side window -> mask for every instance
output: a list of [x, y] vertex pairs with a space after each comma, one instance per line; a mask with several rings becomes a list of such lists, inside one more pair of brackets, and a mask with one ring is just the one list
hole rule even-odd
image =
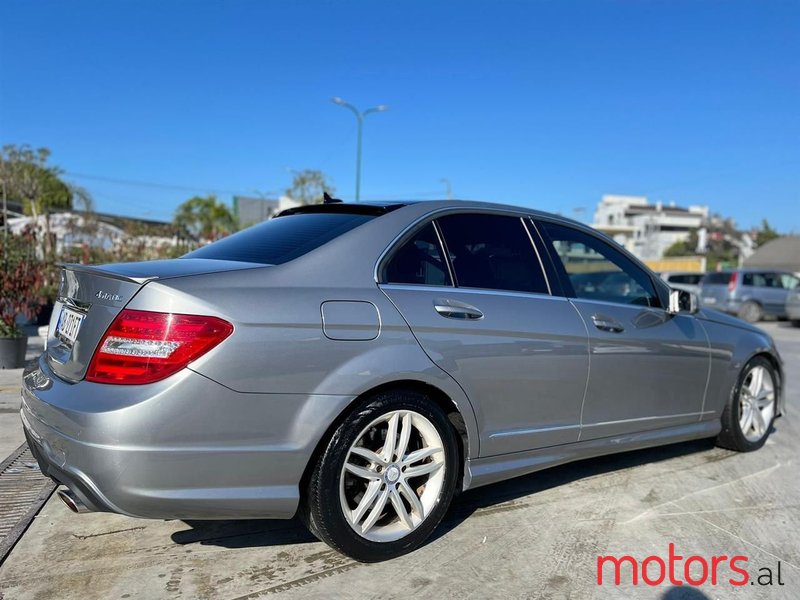
[[541, 265], [524, 224], [520, 218], [516, 217], [486, 214], [457, 214], [443, 217], [438, 220], [453, 267], [457, 286], [548, 294], [549, 290]]
[[428, 223], [418, 231], [391, 256], [385, 270], [385, 283], [407, 284], [449, 286], [453, 285], [447, 266], [445, 262], [438, 237], [432, 223]]
[[769, 285], [767, 279], [766, 274], [762, 273], [744, 273], [743, 279], [743, 283], [745, 286], [760, 287], [768, 287]]
[[713, 272], [706, 275], [702, 280], [702, 284], [715, 285], [727, 285], [731, 277], [730, 273], [722, 272]]
[[782, 283], [782, 287], [788, 290], [792, 290], [798, 287], [800, 283], [800, 279], [789, 274], [780, 274], [781, 281]]
[[764, 273], [765, 287], [780, 289], [784, 287], [780, 274], [776, 273]]
[[648, 274], [615, 248], [599, 239], [569, 227], [544, 222], [542, 224], [562, 265], [576, 297], [586, 299], [657, 307], [661, 305], [652, 281]]

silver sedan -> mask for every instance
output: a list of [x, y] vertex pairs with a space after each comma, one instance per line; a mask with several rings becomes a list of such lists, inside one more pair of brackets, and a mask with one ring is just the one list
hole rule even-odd
[[335, 548], [364, 562], [400, 556], [424, 543], [444, 515], [455, 493], [583, 458], [692, 439], [715, 437], [720, 445], [745, 452], [762, 447], [782, 407], [783, 365], [771, 337], [756, 327], [711, 309], [698, 310], [694, 295], [673, 289], [612, 241], [580, 223], [527, 209], [474, 202], [351, 204], [336, 202], [297, 208], [175, 260], [94, 266], [66, 265], [43, 356], [25, 371], [21, 414], [26, 436], [44, 472], [64, 486], [59, 495], [76, 512], [109, 511], [146, 519], [290, 518], [299, 512], [312, 532]]

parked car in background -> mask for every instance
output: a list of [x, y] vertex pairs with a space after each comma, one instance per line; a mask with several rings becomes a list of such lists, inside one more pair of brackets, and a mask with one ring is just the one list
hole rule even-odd
[[684, 290], [699, 296], [700, 290], [700, 284], [705, 274], [696, 272], [664, 272], [659, 275], [672, 289]]
[[66, 264], [44, 354], [24, 372], [21, 415], [27, 440], [44, 473], [65, 486], [58, 495], [74, 512], [103, 511], [163, 519], [302, 518], [313, 533], [340, 551], [364, 562], [402, 555], [423, 544], [445, 514], [455, 493], [578, 459], [694, 439], [715, 438], [720, 446], [746, 452], [762, 447], [782, 409], [782, 361], [771, 337], [756, 327], [717, 311], [698, 310], [695, 296], [669, 286], [615, 242], [581, 223], [528, 209], [474, 202], [332, 203], [291, 208], [264, 222], [174, 260], [92, 266]]
[[767, 316], [782, 319], [787, 319], [786, 305], [789, 293], [797, 288], [800, 281], [797, 276], [788, 272], [757, 269], [737, 269], [706, 274], [701, 283], [700, 300], [702, 306], [713, 308], [735, 315], [751, 323], [756, 322]]
[[788, 294], [786, 308], [787, 317], [791, 322], [794, 327], [800, 327], [800, 288], [797, 288]]

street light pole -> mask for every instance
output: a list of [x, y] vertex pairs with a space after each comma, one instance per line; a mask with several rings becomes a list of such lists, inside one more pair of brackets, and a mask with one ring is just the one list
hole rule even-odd
[[359, 203], [360, 197], [361, 162], [362, 152], [362, 145], [363, 123], [366, 116], [372, 113], [388, 111], [388, 106], [384, 105], [379, 105], [360, 112], [356, 107], [339, 97], [333, 97], [331, 100], [333, 103], [348, 109], [354, 114], [357, 120], [357, 139], [356, 168], [355, 201]]
[[447, 178], [442, 178], [440, 181], [446, 185], [447, 194], [447, 198], [448, 200], [452, 200], [453, 196], [452, 191], [452, 186], [450, 180]]

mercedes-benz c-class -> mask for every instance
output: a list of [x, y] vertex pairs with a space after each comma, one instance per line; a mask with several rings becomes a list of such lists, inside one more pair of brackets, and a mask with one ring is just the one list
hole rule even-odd
[[756, 326], [698, 305], [692, 293], [673, 289], [612, 240], [577, 222], [528, 209], [474, 202], [353, 204], [332, 202], [287, 210], [276, 217], [173, 260], [93, 266], [65, 265], [44, 354], [25, 371], [21, 415], [28, 442], [44, 472], [62, 485], [61, 498], [75, 511], [109, 511], [135, 517], [170, 519], [292, 518], [298, 512], [313, 533], [336, 549], [364, 562], [406, 554], [423, 543], [441, 520], [456, 493], [577, 459], [700, 438], [716, 438], [720, 446], [746, 452], [762, 447], [781, 408], [782, 362], [771, 338]]

